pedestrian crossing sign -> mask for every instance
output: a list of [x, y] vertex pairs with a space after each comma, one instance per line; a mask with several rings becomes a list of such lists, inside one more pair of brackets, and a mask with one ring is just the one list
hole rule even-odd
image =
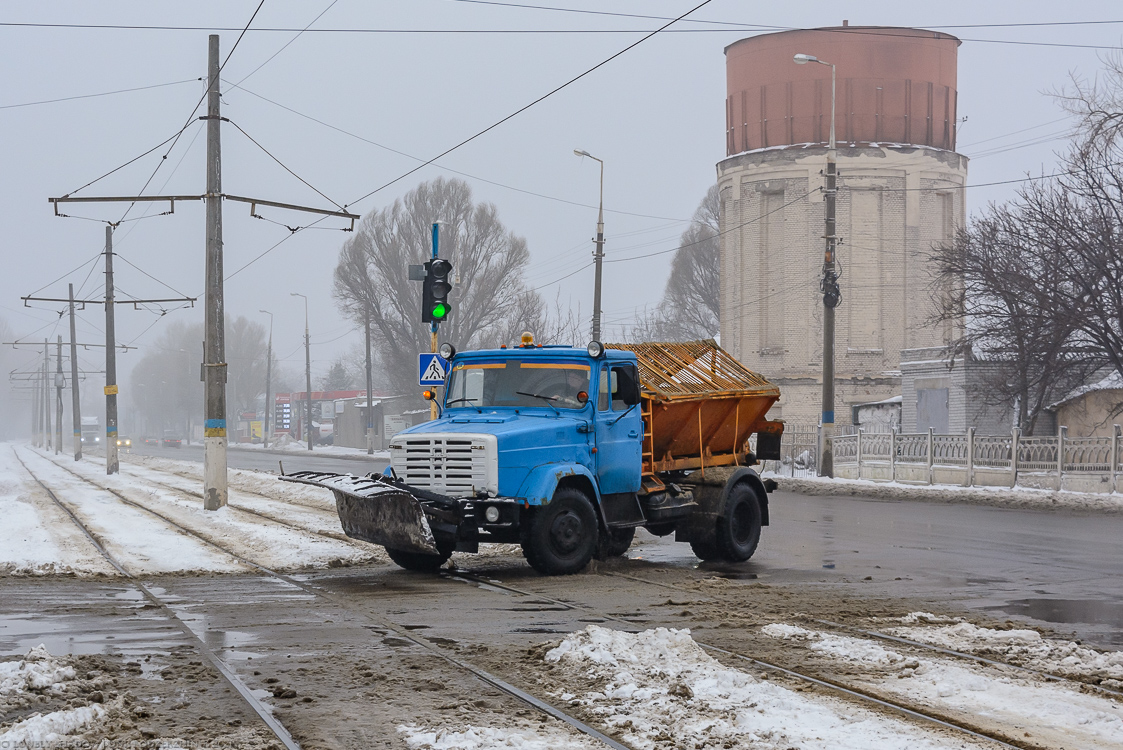
[[440, 386], [444, 384], [449, 368], [449, 362], [435, 353], [420, 353], [419, 358], [419, 386]]

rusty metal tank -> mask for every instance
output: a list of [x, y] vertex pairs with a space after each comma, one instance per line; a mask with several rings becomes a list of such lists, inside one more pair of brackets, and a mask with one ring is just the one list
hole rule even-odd
[[792, 59], [799, 52], [836, 65], [836, 140], [838, 144], [900, 143], [955, 150], [957, 98], [957, 49], [961, 41], [948, 34], [908, 27], [844, 26], [764, 34], [740, 40], [725, 48], [727, 67], [726, 132], [727, 156], [758, 149], [828, 142], [831, 99], [831, 68], [813, 63], [798, 65]]

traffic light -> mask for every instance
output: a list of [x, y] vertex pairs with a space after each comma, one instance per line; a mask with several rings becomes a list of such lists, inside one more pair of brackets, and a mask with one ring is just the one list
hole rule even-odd
[[433, 322], [438, 323], [444, 321], [452, 311], [452, 307], [448, 301], [447, 297], [452, 288], [449, 278], [453, 266], [449, 261], [439, 258], [435, 258], [425, 263], [426, 274], [423, 283], [422, 318], [423, 322]]

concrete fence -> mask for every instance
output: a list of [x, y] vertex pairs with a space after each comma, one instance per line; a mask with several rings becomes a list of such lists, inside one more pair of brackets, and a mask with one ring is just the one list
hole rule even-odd
[[999, 486], [1110, 493], [1117, 491], [1123, 441], [1119, 425], [1114, 425], [1111, 437], [1068, 438], [1065, 426], [1053, 437], [1025, 437], [1016, 429], [1006, 436], [977, 436], [973, 427], [964, 435], [942, 435], [931, 432], [914, 434], [856, 432], [857, 434], [833, 437], [835, 476], [845, 478], [930, 485]]

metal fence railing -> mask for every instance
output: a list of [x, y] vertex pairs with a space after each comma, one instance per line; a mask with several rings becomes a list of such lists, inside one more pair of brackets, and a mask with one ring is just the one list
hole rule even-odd
[[792, 423], [785, 423], [784, 430], [781, 440], [781, 459], [762, 462], [761, 470], [794, 477], [816, 476], [817, 472], [819, 435], [818, 424]]
[[963, 477], [959, 484], [973, 486], [984, 473], [987, 479], [984, 483], [1017, 485], [1019, 476], [1032, 477], [1034, 486], [1050, 485], [1058, 489], [1064, 487], [1066, 474], [1073, 477], [1101, 475], [1101, 483], [1108, 482], [1109, 491], [1115, 492], [1123, 454], [1123, 437], [1117, 424], [1109, 437], [1069, 438], [1066, 427], [1061, 427], [1055, 437], [1025, 437], [1016, 429], [1006, 436], [976, 436], [973, 427], [964, 435], [945, 435], [932, 433], [865, 433], [860, 429], [855, 434], [834, 436], [832, 442], [836, 474], [853, 474], [857, 477], [928, 484], [949, 484], [948, 476]]

